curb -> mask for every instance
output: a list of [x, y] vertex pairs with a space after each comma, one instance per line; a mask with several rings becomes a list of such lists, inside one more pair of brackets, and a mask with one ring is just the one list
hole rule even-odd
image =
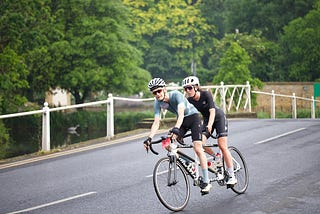
[[[0, 170], [23, 165], [40, 161], [59, 157], [63, 156], [82, 152], [91, 150], [121, 143], [131, 140], [135, 140], [146, 136], [146, 132], [142, 133], [141, 133], [128, 136], [119, 138], [120, 139], [109, 140], [103, 141], [103, 142], [85, 146], [57, 152], [45, 155], [42, 155], [37, 157], [27, 158], [23, 160], [15, 161], [7, 163], [0, 164]], [[158, 130], [156, 134], [166, 133], [168, 131], [166, 130]]]

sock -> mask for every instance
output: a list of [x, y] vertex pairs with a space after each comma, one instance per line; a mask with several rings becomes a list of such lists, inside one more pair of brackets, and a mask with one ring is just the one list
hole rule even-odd
[[206, 168], [207, 169], [202, 169], [203, 179], [204, 183], [210, 183], [209, 180], [208, 169]]
[[228, 168], [227, 170], [229, 174], [230, 177], [234, 177], [234, 173], [233, 168]]

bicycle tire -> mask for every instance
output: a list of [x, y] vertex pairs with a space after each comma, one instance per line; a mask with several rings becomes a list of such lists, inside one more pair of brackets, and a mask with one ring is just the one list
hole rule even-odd
[[242, 194], [247, 190], [249, 182], [249, 178], [248, 169], [244, 158], [240, 151], [235, 147], [233, 146], [228, 146], [229, 150], [233, 159], [233, 164], [235, 176], [237, 179], [237, 184], [236, 184], [230, 188], [234, 191], [234, 192], [238, 194]]
[[186, 173], [182, 165], [178, 162], [176, 162], [177, 166], [176, 174], [177, 182], [168, 186], [168, 180], [172, 181], [173, 175], [173, 162], [170, 162], [169, 157], [164, 157], [157, 162], [154, 168], [153, 175], [153, 183], [156, 194], [161, 203], [168, 209], [175, 212], [183, 210], [186, 206], [190, 198], [190, 187], [188, 178]]

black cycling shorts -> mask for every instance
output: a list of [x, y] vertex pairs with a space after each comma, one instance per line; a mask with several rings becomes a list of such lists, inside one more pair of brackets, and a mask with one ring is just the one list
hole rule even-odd
[[202, 135], [201, 120], [198, 114], [194, 114], [189, 116], [184, 117], [183, 123], [182, 124], [180, 128], [180, 136], [184, 136], [185, 135], [187, 131], [191, 129], [191, 133], [192, 141], [202, 141]]
[[[218, 138], [228, 136], [228, 122], [225, 115], [223, 114], [219, 115], [216, 115], [215, 120], [212, 127], [212, 133], [215, 129], [216, 133], [216, 137]], [[208, 118], [205, 118], [203, 124], [203, 130], [206, 130], [206, 127], [208, 123]], [[206, 132], [202, 133], [208, 138], [210, 137], [210, 134]]]

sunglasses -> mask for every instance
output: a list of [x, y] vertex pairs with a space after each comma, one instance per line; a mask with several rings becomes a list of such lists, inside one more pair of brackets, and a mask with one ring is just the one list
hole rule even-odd
[[163, 90], [164, 89], [160, 89], [152, 92], [154, 94], [152, 95], [157, 95], [157, 94], [162, 92]]
[[184, 87], [185, 92], [186, 91], [189, 90], [189, 91], [193, 89], [193, 86], [186, 86], [188, 87]]

